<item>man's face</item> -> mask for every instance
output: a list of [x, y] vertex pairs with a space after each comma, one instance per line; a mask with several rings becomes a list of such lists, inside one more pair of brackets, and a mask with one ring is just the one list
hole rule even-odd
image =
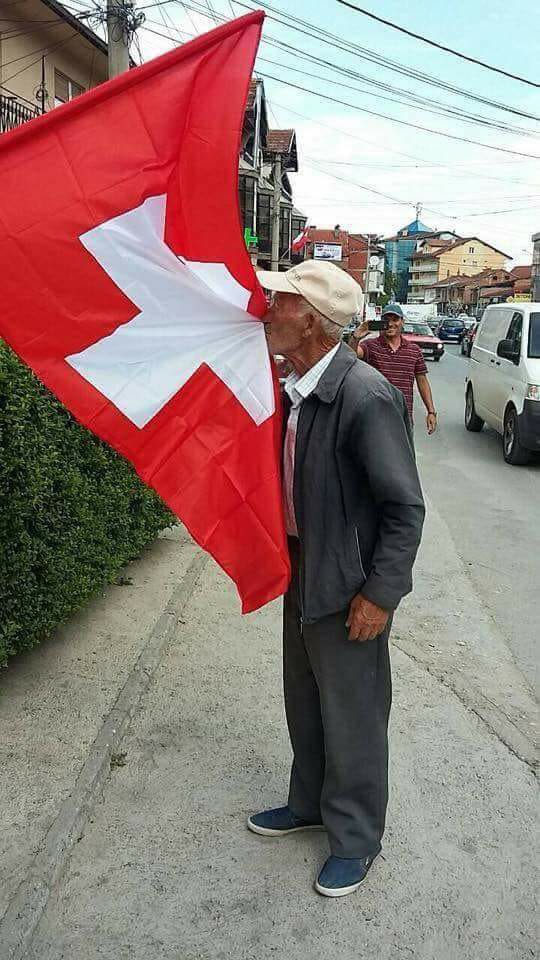
[[388, 338], [393, 338], [398, 336], [402, 333], [403, 325], [403, 318], [395, 314], [387, 314], [384, 318], [388, 323], [385, 333]]
[[309, 318], [306, 314], [305, 302], [301, 296], [293, 294], [279, 292], [272, 295], [268, 311], [264, 317], [265, 331], [269, 350], [272, 355], [280, 354], [287, 357], [293, 355], [301, 348], [305, 341], [305, 334], [309, 325]]

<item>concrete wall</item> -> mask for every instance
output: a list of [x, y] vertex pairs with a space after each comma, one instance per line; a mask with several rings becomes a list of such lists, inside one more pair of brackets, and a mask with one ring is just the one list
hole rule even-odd
[[14, 94], [36, 105], [36, 93], [41, 81], [41, 58], [45, 56], [45, 78], [48, 95], [45, 106], [50, 110], [54, 105], [54, 82], [55, 68], [87, 90], [107, 80], [107, 57], [93, 43], [75, 31], [74, 27], [64, 21], [39, 0], [21, 0], [15, 3], [4, 0], [0, 0], [0, 76], [1, 92], [5, 95]]

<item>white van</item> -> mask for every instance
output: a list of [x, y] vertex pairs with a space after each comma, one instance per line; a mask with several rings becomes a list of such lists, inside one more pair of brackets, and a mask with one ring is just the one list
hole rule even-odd
[[540, 452], [540, 302], [527, 303], [508, 303], [488, 306], [485, 310], [473, 344], [466, 383], [465, 423], [467, 430], [476, 432], [481, 430], [485, 422], [502, 435], [504, 459], [511, 464], [524, 464], [528, 462], [533, 451]]

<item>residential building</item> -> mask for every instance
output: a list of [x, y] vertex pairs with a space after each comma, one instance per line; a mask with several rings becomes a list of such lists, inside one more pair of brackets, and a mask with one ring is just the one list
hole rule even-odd
[[502, 269], [510, 256], [477, 237], [459, 238], [445, 242], [431, 237], [418, 240], [417, 248], [411, 257], [408, 303], [431, 303], [435, 298], [436, 284], [442, 280], [461, 275], [471, 276], [479, 273], [484, 269]]
[[0, 0], [0, 134], [77, 96], [107, 79], [107, 45], [101, 38], [56, 0]]
[[532, 239], [533, 243], [532, 281], [532, 300], [535, 302], [540, 302], [540, 232], [533, 235]]
[[[364, 291], [368, 289], [368, 302], [376, 303], [378, 298], [384, 291], [384, 248], [379, 244], [377, 236], [349, 232], [338, 225], [334, 229], [313, 227], [308, 227], [308, 242], [306, 246], [306, 257], [310, 258], [330, 260], [350, 274], [360, 285]], [[369, 255], [369, 278], [366, 282], [366, 275], [368, 268], [368, 253]]]
[[393, 277], [393, 296], [397, 302], [406, 303], [409, 283], [410, 259], [417, 247], [418, 242], [422, 239], [430, 238], [449, 240], [453, 239], [457, 236], [450, 231], [434, 231], [421, 222], [418, 217], [400, 230], [394, 235], [381, 240], [385, 250], [385, 262], [386, 268]]
[[[294, 129], [277, 130], [269, 129], [263, 80], [251, 80], [245, 115], [239, 164], [239, 193], [242, 222], [253, 263], [263, 268], [269, 268], [271, 263], [271, 252], [272, 212], [274, 193], [274, 177], [279, 163], [280, 175], [280, 238], [279, 247], [280, 269], [287, 269], [293, 261], [290, 248], [292, 240], [305, 226], [307, 218], [294, 207], [289, 173], [298, 170], [296, 135]], [[303, 255], [295, 255], [294, 262], [303, 259]]]
[[510, 272], [504, 269], [494, 270], [487, 269], [469, 277], [462, 274], [446, 278], [437, 282], [434, 288], [435, 299], [438, 313], [445, 315], [454, 315], [463, 311], [479, 317], [487, 305], [497, 303], [526, 301], [531, 299], [531, 265], [514, 267]]

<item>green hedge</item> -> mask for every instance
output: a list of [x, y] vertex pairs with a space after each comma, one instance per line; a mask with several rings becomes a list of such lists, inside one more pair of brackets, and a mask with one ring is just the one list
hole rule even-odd
[[38, 643], [102, 587], [113, 580], [124, 563], [140, 554], [142, 548], [175, 519], [158, 497], [140, 482], [131, 466], [106, 445], [80, 426], [5, 345], [0, 342], [0, 665], [5, 664], [8, 656]]

